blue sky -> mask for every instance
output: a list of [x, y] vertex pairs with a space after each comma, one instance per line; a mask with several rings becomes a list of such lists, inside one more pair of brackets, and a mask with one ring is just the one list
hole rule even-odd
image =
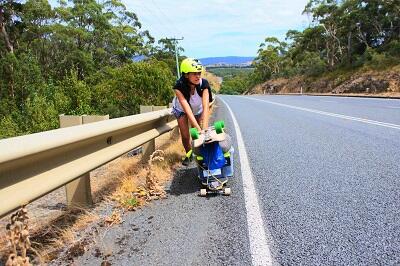
[[184, 55], [199, 58], [221, 56], [255, 56], [259, 45], [265, 38], [273, 36], [283, 40], [287, 31], [292, 28], [300, 30], [308, 26], [310, 18], [301, 14], [308, 0], [229, 0], [200, 0], [196, 1], [178, 0], [122, 0], [128, 10], [135, 12], [138, 16], [143, 30], [148, 29], [151, 35], [157, 39], [165, 37], [184, 37], [180, 44], [185, 50]]
[[283, 40], [288, 29], [296, 29], [300, 30], [308, 26], [310, 19], [305, 15], [300, 15], [309, 0], [250, 0], [246, 1], [222, 0], [187, 1], [181, 0], [122, 0], [128, 9], [136, 13], [144, 28], [149, 30], [152, 35], [157, 38], [164, 37], [184, 37], [180, 44], [185, 50], [184, 55], [198, 58], [220, 56], [255, 56], [259, 45], [268, 36], [275, 36]]

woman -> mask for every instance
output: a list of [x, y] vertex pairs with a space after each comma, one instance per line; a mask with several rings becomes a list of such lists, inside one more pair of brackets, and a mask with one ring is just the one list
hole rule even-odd
[[203, 66], [199, 60], [191, 58], [187, 58], [182, 61], [180, 69], [182, 76], [175, 84], [174, 89], [176, 95], [173, 100], [173, 104], [172, 111], [177, 119], [181, 135], [184, 148], [186, 152], [186, 156], [182, 163], [185, 166], [189, 164], [191, 160], [191, 147], [189, 131], [189, 121], [191, 126], [196, 128], [200, 131], [208, 128], [209, 118], [209, 104], [212, 100], [211, 89], [207, 80], [200, 77], [202, 76]]

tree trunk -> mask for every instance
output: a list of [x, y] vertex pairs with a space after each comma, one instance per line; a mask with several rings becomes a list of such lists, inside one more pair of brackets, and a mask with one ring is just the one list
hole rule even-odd
[[348, 38], [348, 48], [347, 46], [348, 52], [348, 62], [350, 66], [352, 63], [352, 50], [351, 43], [352, 33], [353, 32], [349, 31]]
[[4, 18], [4, 12], [3, 7], [0, 7], [0, 23], [1, 33], [4, 39], [6, 46], [8, 52], [13, 53], [14, 49], [14, 48], [11, 42], [10, 41], [8, 34], [6, 30]]
[[[14, 48], [9, 38], [9, 36], [6, 30], [6, 27], [4, 15], [4, 7], [0, 7], [0, 27], [1, 35], [2, 35], [5, 42], [6, 47], [7, 51], [8, 52], [12, 54], [14, 53]], [[13, 99], [15, 98], [13, 72], [14, 74], [14, 66], [11, 64], [9, 67], [10, 71], [9, 88], [9, 96]]]
[[328, 68], [331, 69], [330, 53], [329, 41], [327, 37], [325, 45], [326, 49], [326, 56], [328, 64]]
[[[83, 80], [83, 68], [81, 64], [81, 62], [77, 62], [77, 76], [78, 80]], [[78, 50], [81, 51], [82, 49], [81, 38], [79, 34], [78, 36]]]

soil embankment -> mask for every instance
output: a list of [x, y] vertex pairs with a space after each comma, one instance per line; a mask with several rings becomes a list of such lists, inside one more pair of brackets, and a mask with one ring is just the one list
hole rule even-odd
[[299, 76], [288, 79], [284, 78], [271, 79], [257, 86], [250, 90], [250, 94], [292, 93], [313, 93], [336, 94], [362, 94], [371, 95], [394, 96], [400, 97], [400, 66], [397, 66], [389, 70], [381, 71], [367, 71], [363, 72], [359, 71], [351, 73], [343, 73], [336, 75], [329, 75], [318, 78], [308, 78]]
[[217, 92], [219, 91], [221, 86], [222, 80], [221, 78], [210, 72], [205, 72], [204, 74], [204, 78], [208, 80], [212, 89], [213, 89]]

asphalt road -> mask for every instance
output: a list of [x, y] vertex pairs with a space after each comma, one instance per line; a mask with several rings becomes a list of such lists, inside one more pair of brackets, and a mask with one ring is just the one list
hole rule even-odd
[[[248, 265], [261, 262], [252, 248], [262, 244], [267, 245], [272, 257], [271, 265], [400, 265], [400, 100], [329, 97], [294, 96], [253, 96], [249, 97], [221, 96], [230, 107], [240, 128], [251, 172], [242, 176], [239, 155], [242, 151], [238, 148], [234, 123], [226, 106], [219, 99], [213, 119], [224, 119], [228, 131], [235, 140], [235, 178], [231, 183], [233, 194], [228, 197], [221, 196], [202, 198], [197, 196], [199, 185], [195, 179], [196, 173], [194, 168], [182, 168], [176, 174], [168, 189], [170, 198], [154, 203], [148, 208], [124, 215], [124, 224], [100, 233], [101, 237], [84, 255], [76, 259], [76, 264], [100, 264], [101, 258], [95, 256], [98, 251], [111, 253], [110, 262], [116, 265]], [[252, 175], [256, 192], [249, 196], [241, 181], [247, 186]], [[261, 227], [253, 227], [259, 223], [249, 218], [255, 209], [261, 215]], [[252, 197], [259, 203], [259, 210], [244, 202]], [[248, 238], [252, 231], [257, 236]], [[266, 236], [257, 240], [258, 234]]]

